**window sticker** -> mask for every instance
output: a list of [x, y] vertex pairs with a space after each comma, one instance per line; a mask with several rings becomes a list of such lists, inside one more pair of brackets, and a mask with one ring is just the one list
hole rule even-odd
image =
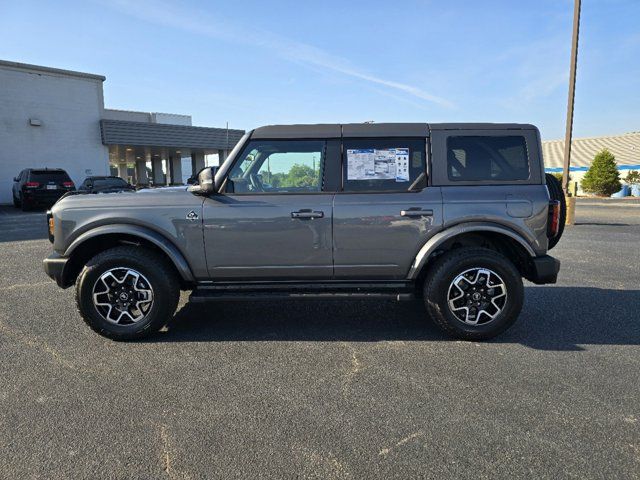
[[394, 180], [397, 182], [409, 182], [409, 148], [392, 148], [390, 149], [347, 149], [347, 180]]

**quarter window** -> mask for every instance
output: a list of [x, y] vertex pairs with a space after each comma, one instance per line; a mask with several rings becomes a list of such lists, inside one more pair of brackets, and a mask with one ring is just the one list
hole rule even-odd
[[455, 136], [448, 138], [447, 147], [447, 173], [450, 181], [503, 181], [528, 180], [530, 173], [525, 137], [521, 136]]
[[344, 139], [343, 144], [343, 191], [348, 192], [404, 191], [417, 190], [426, 187], [425, 157], [426, 138], [385, 138], [383, 139]]
[[238, 161], [230, 172], [227, 190], [236, 193], [307, 193], [320, 192], [322, 188], [323, 168], [325, 152], [325, 141], [304, 141], [253, 141], [245, 148]]

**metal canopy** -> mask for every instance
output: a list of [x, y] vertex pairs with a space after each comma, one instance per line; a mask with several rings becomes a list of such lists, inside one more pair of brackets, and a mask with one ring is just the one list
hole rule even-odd
[[221, 128], [195, 127], [191, 126], [112, 120], [104, 119], [100, 121], [102, 140], [103, 145], [125, 145], [135, 147], [145, 147], [182, 148], [217, 150], [227, 150], [232, 149], [245, 132], [241, 130], [229, 130]]

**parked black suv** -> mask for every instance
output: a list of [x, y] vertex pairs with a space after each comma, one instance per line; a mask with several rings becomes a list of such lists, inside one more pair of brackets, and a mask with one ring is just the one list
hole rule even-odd
[[84, 179], [82, 184], [78, 187], [78, 191], [90, 193], [111, 192], [134, 190], [136, 189], [123, 178], [115, 176], [91, 176]]
[[19, 175], [14, 178], [14, 182], [12, 190], [13, 203], [15, 207], [22, 207], [22, 211], [26, 211], [37, 205], [49, 206], [55, 203], [61, 196], [70, 191], [75, 191], [75, 185], [67, 173], [62, 169], [34, 169], [31, 168], [22, 170]]

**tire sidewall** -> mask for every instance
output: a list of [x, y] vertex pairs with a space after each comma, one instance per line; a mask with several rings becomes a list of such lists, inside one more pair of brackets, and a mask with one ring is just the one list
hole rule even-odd
[[[476, 338], [481, 339], [490, 338], [503, 332], [513, 324], [519, 315], [523, 301], [524, 291], [520, 274], [508, 260], [492, 255], [482, 255], [476, 256], [470, 255], [449, 263], [438, 277], [431, 283], [431, 291], [427, 293], [428, 300], [436, 303], [441, 314], [449, 327], [457, 334], [469, 339]], [[498, 274], [504, 280], [507, 290], [507, 301], [501, 313], [493, 320], [485, 324], [477, 325], [468, 325], [457, 318], [451, 311], [448, 304], [448, 295], [449, 287], [454, 278], [463, 272], [473, 268], [486, 268]]]
[[[78, 279], [76, 288], [79, 308], [86, 321], [96, 330], [112, 338], [129, 339], [144, 336], [147, 331], [161, 328], [172, 313], [168, 300], [172, 296], [171, 287], [167, 279], [163, 274], [162, 270], [129, 255], [123, 255], [118, 257], [97, 258], [88, 263]], [[96, 282], [102, 274], [113, 268], [129, 268], [135, 270], [144, 276], [150, 284], [153, 291], [153, 304], [146, 317], [135, 323], [128, 325], [119, 325], [106, 321], [98, 311], [93, 302], [93, 288]]]

